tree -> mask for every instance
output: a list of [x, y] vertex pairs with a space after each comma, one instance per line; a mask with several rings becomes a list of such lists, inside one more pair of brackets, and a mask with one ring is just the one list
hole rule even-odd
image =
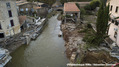
[[90, 4], [91, 10], [92, 10], [96, 9], [95, 8], [100, 6], [100, 0], [93, 0], [93, 2], [92, 0]]
[[88, 3], [85, 7], [84, 5], [84, 9], [87, 10], [91, 10], [91, 7]]
[[[45, 3], [49, 5], [53, 5], [51, 4], [55, 3], [56, 0], [26, 0], [28, 1], [32, 1], [30, 2], [35, 1], [36, 1]], [[72, 1], [79, 2], [85, 2], [83, 1], [87, 2], [92, 0], [61, 0], [59, 1], [63, 4], [66, 2], [74, 2]]]
[[76, 2], [76, 6], [80, 9], [80, 5], [77, 3]]
[[99, 46], [101, 42], [103, 42], [107, 35], [108, 25], [109, 27], [108, 23], [109, 17], [109, 5], [105, 7], [104, 4], [105, 3], [101, 3], [98, 13], [96, 25], [96, 32], [92, 31], [91, 33], [90, 30], [88, 34], [86, 34], [85, 38], [84, 36], [84, 40], [85, 40], [87, 44], [97, 46]]
[[100, 8], [101, 9], [99, 9], [97, 18], [96, 29], [97, 30], [96, 35], [97, 43], [98, 45], [104, 40], [106, 36], [106, 32], [108, 27], [109, 13], [109, 5], [105, 7], [104, 6], [102, 2]]
[[105, 27], [104, 25], [104, 33], [107, 34], [108, 34], [107, 30], [109, 26], [108, 23], [110, 17], [108, 16], [110, 16], [109, 11], [109, 3], [108, 6], [105, 7], [105, 11], [104, 18], [105, 22], [104, 20], [105, 25], [104, 23]]
[[103, 3], [102, 3], [98, 12], [97, 20], [96, 27], [97, 33], [98, 35], [102, 35], [103, 34], [102, 31], [103, 26], [104, 22], [104, 10]]
[[97, 7], [99, 7], [101, 3], [100, 4], [100, 0], [93, 0], [89, 3], [91, 4], [87, 4], [85, 7], [84, 6], [85, 10], [93, 10]]

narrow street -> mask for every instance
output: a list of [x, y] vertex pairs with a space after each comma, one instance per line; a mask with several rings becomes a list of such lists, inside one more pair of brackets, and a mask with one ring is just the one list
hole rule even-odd
[[64, 54], [65, 50], [64, 43], [65, 45], [65, 43], [62, 37], [58, 37], [58, 34], [60, 30], [60, 21], [57, 20], [57, 16], [59, 15], [55, 16], [54, 16], [50, 18], [46, 27], [42, 33], [37, 39], [37, 40], [31, 42], [30, 45], [26, 46], [28, 45], [23, 45], [14, 52], [11, 54], [12, 58], [11, 62], [10, 62], [5, 66], [8, 67], [66, 67], [67, 62], [68, 64], [68, 58], [67, 60], [65, 53]]

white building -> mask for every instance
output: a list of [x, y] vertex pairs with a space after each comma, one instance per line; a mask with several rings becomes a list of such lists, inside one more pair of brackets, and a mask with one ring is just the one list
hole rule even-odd
[[20, 29], [20, 24], [19, 23], [17, 10], [15, 1], [9, 0], [4, 0], [6, 1], [3, 0], [1, 1], [0, 2], [0, 38], [3, 38], [7, 36], [12, 36], [13, 35], [21, 32]]
[[109, 31], [108, 34], [110, 38], [115, 42], [113, 43], [117, 43], [115, 44], [119, 46], [119, 18], [116, 17], [119, 17], [119, 0], [111, 0], [107, 2], [110, 3], [110, 15], [111, 13], [110, 17], [111, 19], [109, 23], [110, 23]]

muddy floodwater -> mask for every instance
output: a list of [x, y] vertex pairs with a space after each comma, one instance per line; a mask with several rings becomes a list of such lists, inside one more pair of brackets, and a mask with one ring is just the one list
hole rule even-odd
[[60, 21], [57, 20], [57, 16], [59, 16], [57, 15], [55, 16], [54, 16], [50, 18], [46, 27], [42, 33], [37, 39], [38, 40], [32, 41], [31, 41], [30, 45], [26, 46], [28, 45], [23, 45], [14, 52], [11, 54], [12, 58], [12, 60], [4, 67], [66, 67], [67, 62], [68, 64], [68, 58], [67, 60], [65, 53], [64, 54], [65, 50], [64, 43], [65, 45], [65, 43], [62, 37], [58, 37], [58, 34], [60, 30]]

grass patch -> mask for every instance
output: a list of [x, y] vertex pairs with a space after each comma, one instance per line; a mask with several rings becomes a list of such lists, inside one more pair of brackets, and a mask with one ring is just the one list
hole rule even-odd
[[84, 15], [83, 18], [83, 20], [88, 21], [90, 23], [96, 23], [96, 19], [98, 19], [93, 15]]

